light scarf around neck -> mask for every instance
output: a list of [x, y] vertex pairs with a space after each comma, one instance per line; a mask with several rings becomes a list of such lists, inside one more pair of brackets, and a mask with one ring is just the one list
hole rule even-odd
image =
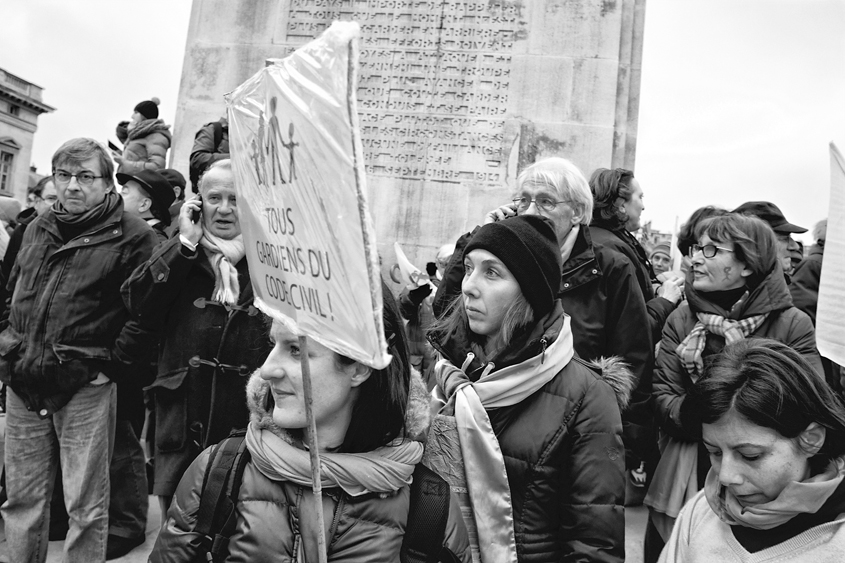
[[580, 231], [580, 224], [575, 224], [567, 235], [560, 247], [562, 261], [561, 264], [565, 264], [569, 258], [574, 247], [578, 234]]
[[706, 336], [708, 332], [724, 337], [727, 345], [742, 340], [757, 330], [767, 317], [768, 313], [749, 317], [739, 320], [732, 320], [715, 314], [697, 313], [698, 321], [688, 335], [676, 348], [676, 352], [685, 368], [695, 382], [703, 370], [703, 362], [702, 355], [706, 342]]
[[511, 497], [503, 455], [486, 410], [516, 405], [529, 397], [554, 378], [573, 359], [574, 353], [570, 316], [564, 315], [562, 328], [558, 336], [543, 353], [511, 366], [495, 371], [492, 363], [488, 364], [480, 378], [474, 383], [470, 381], [464, 371], [475, 357], [470, 353], [460, 369], [444, 358], [435, 365], [435, 376], [440, 390], [450, 390], [446, 401], [453, 404], [460, 447], [478, 541], [477, 547], [483, 563], [516, 563], [517, 557]]
[[[417, 441], [396, 439], [393, 444], [365, 453], [320, 453], [320, 471], [322, 488], [340, 488], [349, 495], [355, 497], [370, 493], [394, 493], [411, 482], [414, 468], [423, 456], [423, 444]], [[247, 427], [246, 444], [256, 468], [270, 480], [284, 481], [311, 488], [312, 484], [309, 452], [295, 447], [267, 429], [260, 428], [254, 420]]]
[[711, 468], [705, 480], [705, 494], [710, 507], [722, 521], [729, 525], [739, 525], [760, 530], [768, 530], [784, 524], [799, 514], [808, 513], [816, 513], [832, 495], [845, 477], [845, 464], [842, 459], [836, 459], [823, 472], [800, 482], [791, 481], [776, 498], [769, 502], [747, 507], [743, 507], [727, 487], [721, 487], [717, 473]]
[[239, 235], [230, 240], [220, 238], [205, 230], [199, 242], [209, 253], [209, 257], [215, 276], [215, 284], [211, 300], [230, 305], [237, 305], [240, 289], [236, 265], [245, 255], [243, 236]]

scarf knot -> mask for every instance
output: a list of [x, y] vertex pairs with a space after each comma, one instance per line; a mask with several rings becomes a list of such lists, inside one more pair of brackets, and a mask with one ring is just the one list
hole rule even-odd
[[205, 231], [199, 242], [210, 254], [209, 258], [215, 275], [215, 284], [211, 299], [227, 305], [237, 305], [240, 293], [240, 287], [236, 265], [245, 255], [245, 250], [242, 234], [230, 240], [223, 239]]
[[698, 313], [697, 317], [698, 321], [688, 335], [676, 348], [676, 352], [680, 358], [682, 363], [694, 382], [698, 379], [703, 370], [703, 363], [702, 354], [705, 346], [707, 332], [724, 337], [727, 345], [742, 340], [757, 330], [768, 316], [768, 313], [749, 317], [739, 320], [732, 320], [716, 314]]

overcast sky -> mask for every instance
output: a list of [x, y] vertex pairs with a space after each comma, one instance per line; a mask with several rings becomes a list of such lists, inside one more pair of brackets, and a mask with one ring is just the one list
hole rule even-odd
[[[845, 151], [845, 0], [647, 0], [644, 54], [636, 173], [646, 193], [645, 219], [661, 230], [672, 230], [677, 215], [681, 222], [697, 207], [711, 203], [731, 208], [751, 199], [767, 199], [779, 205], [790, 221], [808, 228], [825, 216], [829, 191], [828, 141], [834, 140]], [[41, 116], [32, 159], [42, 173], [48, 171], [51, 154], [60, 143], [74, 135], [115, 140], [114, 125], [122, 119], [128, 119], [135, 104], [154, 95], [161, 99], [161, 118], [173, 124], [191, 4], [190, 0], [0, 0], [3, 24], [0, 40], [0, 67], [45, 88], [44, 102], [57, 108], [54, 113]]]

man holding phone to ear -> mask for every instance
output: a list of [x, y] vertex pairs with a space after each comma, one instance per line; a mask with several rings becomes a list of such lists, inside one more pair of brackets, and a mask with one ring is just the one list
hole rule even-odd
[[262, 364], [270, 349], [262, 316], [252, 304], [253, 294], [239, 221], [237, 197], [230, 159], [214, 162], [200, 179], [198, 195], [186, 200], [178, 216], [179, 234], [158, 246], [149, 261], [135, 271], [123, 287], [124, 297], [145, 328], [159, 333], [160, 347], [157, 378], [151, 387], [155, 400], [156, 430], [154, 493], [159, 496], [164, 515], [184, 471], [199, 452], [224, 438], [234, 429], [247, 427], [248, 419], [245, 392], [245, 377]]

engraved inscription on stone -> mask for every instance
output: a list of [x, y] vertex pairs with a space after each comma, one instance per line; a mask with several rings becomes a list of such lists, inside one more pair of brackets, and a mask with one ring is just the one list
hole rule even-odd
[[362, 34], [358, 96], [360, 125], [368, 175], [404, 179], [500, 186], [504, 183], [506, 162], [504, 134], [511, 75], [511, 52], [516, 38], [526, 33], [518, 2], [503, 0], [454, 1], [448, 0], [290, 0], [286, 38], [290, 51], [320, 34], [335, 20], [352, 20], [361, 24]]

